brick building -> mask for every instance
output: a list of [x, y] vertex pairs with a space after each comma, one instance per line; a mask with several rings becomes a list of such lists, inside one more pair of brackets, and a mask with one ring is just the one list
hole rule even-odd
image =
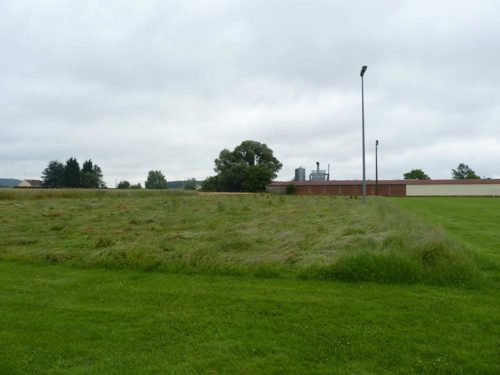
[[[371, 180], [366, 181], [367, 189], [366, 188], [367, 195], [377, 195], [378, 188], [378, 195], [385, 196], [500, 196], [500, 179], [476, 179], [474, 180], [379, 180], [377, 185], [375, 181]], [[266, 187], [268, 192], [286, 194], [286, 188], [288, 184], [293, 183], [297, 194], [312, 195], [325, 195], [358, 196], [362, 195], [362, 180], [332, 180], [330, 181], [279, 181], [273, 182]]]

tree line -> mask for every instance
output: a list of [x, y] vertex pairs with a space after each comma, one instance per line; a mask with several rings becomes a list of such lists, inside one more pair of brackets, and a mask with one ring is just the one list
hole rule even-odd
[[[149, 174], [145, 183], [145, 188], [150, 189], [167, 189], [167, 181], [165, 175], [161, 171], [157, 170], [152, 170], [147, 173]], [[117, 188], [120, 189], [140, 189], [143, 187], [140, 183], [133, 185], [128, 181], [124, 180], [118, 183]]]
[[[481, 179], [467, 164], [460, 163], [456, 169], [452, 169], [451, 174], [453, 179]], [[431, 178], [421, 169], [415, 169], [403, 174], [404, 179], [430, 180]]]
[[[248, 140], [243, 142], [232, 151], [223, 148], [215, 162], [214, 170], [217, 174], [204, 180], [201, 185], [202, 190], [208, 191], [253, 192], [265, 191], [265, 187], [277, 176], [277, 172], [281, 169], [282, 163], [273, 155], [273, 151], [265, 144], [256, 141]], [[101, 168], [90, 159], [84, 162], [81, 169], [76, 158], [71, 157], [64, 164], [56, 160], [50, 161], [42, 173], [42, 186], [48, 188], [106, 188]], [[158, 170], [150, 170], [145, 183], [145, 189], [167, 189], [167, 181], [164, 174]], [[141, 189], [143, 185], [139, 183], [134, 185], [124, 179], [117, 184], [117, 189]], [[183, 189], [194, 190], [200, 187], [195, 178], [191, 178], [184, 182]]]
[[103, 180], [103, 174], [101, 169], [98, 165], [93, 163], [91, 159], [84, 161], [81, 170], [77, 158], [71, 157], [64, 163], [54, 160], [49, 162], [47, 167], [42, 171], [42, 186], [46, 188], [107, 188]]
[[[265, 187], [277, 176], [277, 172], [282, 168], [282, 163], [273, 155], [273, 151], [265, 144], [251, 140], [244, 141], [232, 151], [224, 149], [219, 153], [219, 157], [215, 159], [215, 169], [216, 175], [206, 178], [201, 184], [201, 189], [205, 191], [250, 192], [258, 192], [265, 191]], [[155, 170], [149, 171], [145, 186], [148, 189], [167, 189], [167, 180], [161, 171]], [[182, 187], [187, 190], [194, 190], [199, 187], [198, 180], [191, 178], [184, 182]], [[141, 184], [131, 185], [129, 181], [123, 180], [118, 183], [117, 188], [122, 189], [138, 189], [142, 188]]]
[[[273, 151], [265, 144], [251, 140], [246, 140], [232, 150], [224, 149], [219, 153], [219, 157], [214, 160], [216, 174], [205, 179], [200, 186], [203, 191], [237, 192], [258, 192], [265, 191], [266, 186], [276, 177], [278, 172], [282, 167], [282, 163], [274, 156]], [[56, 160], [50, 162], [42, 173], [42, 186], [50, 188], [106, 188], [101, 168], [90, 159], [84, 162], [81, 169], [76, 158], [71, 157], [64, 164]], [[167, 181], [164, 174], [158, 170], [150, 170], [145, 183], [145, 189], [167, 189]], [[467, 164], [461, 163], [452, 172], [452, 179], [477, 179], [481, 178]], [[427, 180], [431, 178], [421, 169], [414, 169], [403, 174], [404, 179]], [[141, 189], [143, 185], [139, 183], [134, 185], [124, 179], [118, 183], [117, 189]], [[200, 187], [194, 177], [184, 182], [183, 189], [194, 190]]]

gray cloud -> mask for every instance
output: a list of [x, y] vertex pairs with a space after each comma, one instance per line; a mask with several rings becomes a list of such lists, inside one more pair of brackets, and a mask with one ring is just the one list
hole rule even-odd
[[499, 75], [494, 71], [500, 60], [498, 15], [500, 6], [496, 1], [388, 1], [378, 2], [292, 1], [204, 1], [78, 2], [55, 1], [0, 1], [0, 46], [4, 54], [0, 62], [0, 177], [36, 178], [50, 160], [76, 156], [81, 162], [90, 157], [103, 168], [107, 183], [113, 187], [115, 179], [144, 180], [149, 169], [162, 169], [169, 180], [192, 177], [203, 178], [212, 174], [213, 162], [222, 148], [232, 148], [247, 138], [267, 143], [284, 164], [280, 179], [290, 178], [299, 164], [313, 169], [315, 161], [332, 165], [334, 178], [361, 178], [360, 66], [369, 65], [365, 80], [367, 159], [368, 175], [372, 178], [375, 139], [380, 139], [380, 178], [399, 178], [411, 168], [423, 168], [432, 178], [447, 178], [459, 162], [466, 162], [482, 176], [500, 177], [500, 140], [497, 129], [500, 116]]

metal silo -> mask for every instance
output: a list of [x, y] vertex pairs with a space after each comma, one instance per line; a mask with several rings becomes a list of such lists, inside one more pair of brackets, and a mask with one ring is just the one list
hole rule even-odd
[[295, 176], [294, 181], [305, 181], [306, 171], [304, 167], [300, 167], [295, 169]]

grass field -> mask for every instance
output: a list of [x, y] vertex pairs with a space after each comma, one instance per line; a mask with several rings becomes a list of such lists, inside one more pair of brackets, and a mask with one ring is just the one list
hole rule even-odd
[[399, 282], [405, 283], [424, 282], [439, 284], [476, 284], [481, 277], [474, 254], [445, 232], [410, 215], [388, 200], [374, 199], [364, 208], [357, 200], [329, 197], [250, 195], [220, 196], [145, 191], [140, 194], [96, 191], [102, 196], [93, 196], [92, 192], [64, 191], [49, 191], [47, 197], [41, 192], [9, 191], [3, 199], [0, 191], [0, 210], [11, 213], [0, 217], [2, 249], [0, 259], [51, 263], [64, 263], [86, 267], [125, 268], [174, 272], [275, 277], [293, 277], [355, 281]]
[[500, 198], [484, 198], [480, 197], [468, 198], [443, 197], [441, 198], [407, 198], [398, 200], [399, 204], [415, 213], [421, 218], [432, 224], [442, 227], [452, 236], [458, 239], [465, 245], [476, 250], [485, 255], [488, 261], [492, 263], [489, 267], [491, 275], [499, 282], [500, 272], [497, 271], [500, 267]]
[[500, 372], [500, 312], [498, 255], [500, 248], [500, 221], [494, 219], [500, 210], [499, 200], [459, 198], [371, 199], [368, 207], [360, 207], [360, 201], [325, 197], [276, 197], [264, 195], [226, 196], [205, 196], [157, 192], [17, 192], [0, 190], [0, 374], [60, 373], [350, 373], [415, 373], [462, 373], [495, 374]]

